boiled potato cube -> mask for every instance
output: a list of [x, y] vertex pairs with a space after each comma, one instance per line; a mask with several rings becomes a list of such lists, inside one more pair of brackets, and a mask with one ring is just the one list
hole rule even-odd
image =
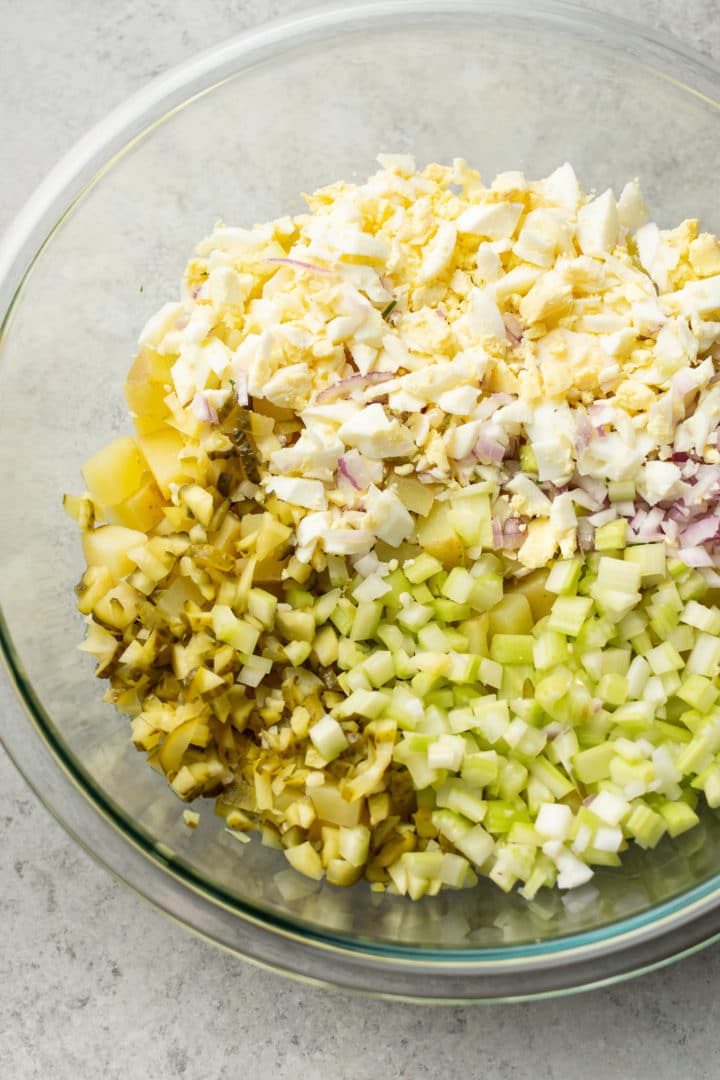
[[439, 559], [446, 566], [453, 566], [462, 560], [464, 548], [462, 542], [449, 521], [448, 508], [444, 503], [436, 502], [433, 508], [425, 519], [418, 522], [417, 530], [418, 540], [422, 549]]
[[153, 478], [148, 473], [142, 486], [127, 499], [110, 509], [108, 515], [111, 522], [144, 532], [149, 532], [162, 518], [165, 501]]
[[147, 535], [142, 532], [117, 525], [106, 525], [83, 534], [81, 539], [84, 557], [88, 566], [103, 566], [107, 568], [116, 584], [135, 569], [135, 565], [128, 556], [128, 552], [139, 545], [147, 542]]
[[179, 456], [184, 446], [182, 436], [173, 429], [165, 427], [164, 429], [150, 434], [138, 436], [138, 442], [160, 490], [165, 497], [170, 497], [170, 483], [181, 483], [190, 479]]
[[140, 488], [147, 467], [140, 451], [134, 439], [128, 436], [123, 436], [114, 440], [86, 461], [82, 468], [82, 475], [94, 501], [104, 507], [112, 507], [126, 500]]

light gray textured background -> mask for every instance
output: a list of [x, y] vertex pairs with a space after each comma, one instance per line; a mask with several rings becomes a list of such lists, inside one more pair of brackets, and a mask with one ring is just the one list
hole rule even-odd
[[[367, 1080], [380, 1074], [392, 1078], [483, 1076], [488, 1080], [564, 1080], [568, 1078], [708, 1078], [720, 1076], [717, 993], [720, 989], [720, 948], [636, 981], [571, 999], [490, 1009], [454, 1008], [436, 1010], [356, 999], [302, 987], [238, 961], [195, 939], [145, 905], [91, 861], [47, 814], [0, 752], [0, 917], [4, 931], [0, 948], [0, 1077], [16, 1080], [167, 1080], [171, 1077], [212, 1080], [226, 1074], [260, 1080]], [[0, 77], [0, 229], [5, 227], [28, 193], [61, 153], [107, 110], [168, 66], [253, 24], [309, 7], [305, 0], [123, 0], [0, 0], [4, 63]], [[649, 0], [631, 5], [622, 0], [594, 0], [593, 8], [628, 15], [676, 35], [720, 65], [720, 20], [716, 0]], [[12, 691], [0, 673], [0, 709], [6, 708]]]

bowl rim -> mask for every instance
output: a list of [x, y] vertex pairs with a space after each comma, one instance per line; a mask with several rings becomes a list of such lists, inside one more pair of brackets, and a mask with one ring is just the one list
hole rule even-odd
[[[137, 893], [197, 933], [260, 964], [316, 983], [417, 1001], [511, 1001], [546, 996], [604, 984], [656, 967], [720, 938], [720, 874], [644, 913], [542, 943], [463, 950], [423, 949], [407, 945], [380, 945], [323, 933], [301, 922], [262, 911], [257, 905], [231, 900], [166, 850], [148, 840], [112, 803], [68, 751], [26, 678], [0, 608], [0, 650], [11, 682], [30, 720], [35, 739], [18, 742], [5, 715], [0, 718], [0, 737], [15, 765], [46, 808], [92, 857]], [[198, 54], [157, 77], [110, 112], [62, 157], [19, 211], [0, 242], [0, 308], [3, 334], [28, 274], [73, 206], [129, 148], [180, 108], [263, 59], [336, 34], [350, 35], [409, 15], [417, 20], [457, 20], [470, 17], [536, 23], [640, 52], [644, 66], [720, 111], [720, 81], [717, 71], [668, 35], [661, 37], [632, 20], [610, 16], [559, 0], [373, 0], [348, 6], [324, 4], [289, 19], [276, 20], [247, 31]], [[57, 768], [49, 782], [35, 762], [31, 746], [49, 754]], [[171, 882], [178, 882], [194, 894], [196, 905], [191, 914], [172, 892]], [[418, 975], [431, 975], [430, 993], [418, 992]], [[96, 818], [89, 827], [86, 820], [88, 805]], [[330, 955], [333, 971], [324, 962]]]

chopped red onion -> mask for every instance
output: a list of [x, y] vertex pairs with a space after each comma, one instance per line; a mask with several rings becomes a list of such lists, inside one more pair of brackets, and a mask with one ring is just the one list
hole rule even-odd
[[246, 371], [243, 369], [235, 370], [234, 377], [236, 388], [237, 402], [241, 407], [245, 407], [249, 404], [248, 387], [248, 379]]
[[526, 537], [526, 528], [520, 518], [510, 517], [504, 523], [502, 528], [503, 538], [503, 546], [509, 549], [515, 549], [521, 547]]
[[266, 260], [267, 263], [287, 265], [316, 272], [323, 274], [328, 274], [332, 272], [329, 269], [310, 262], [284, 257], [273, 257]]
[[698, 385], [696, 373], [687, 368], [683, 368], [675, 373], [671, 379], [671, 389], [674, 396], [682, 398], [696, 389]]
[[196, 419], [206, 423], [219, 424], [219, 417], [217, 411], [209, 402], [204, 393], [198, 392], [193, 399], [191, 406], [191, 410]]
[[714, 561], [706, 549], [697, 545], [696, 547], [680, 548], [678, 551], [678, 556], [687, 566], [694, 567], [714, 567]]
[[385, 382], [395, 377], [392, 372], [370, 372], [364, 375], [360, 374], [350, 376], [319, 392], [316, 397], [316, 404], [329, 403], [356, 391], [361, 391], [371, 386]]
[[584, 553], [593, 550], [595, 529], [587, 517], [579, 517], [577, 524], [577, 542], [579, 550]]
[[599, 527], [617, 519], [618, 515], [616, 506], [612, 506], [608, 508], [601, 510], [589, 516], [588, 519], [595, 528]]
[[604, 482], [589, 476], [582, 475], [578, 477], [577, 482], [578, 486], [589, 495], [596, 502], [598, 510], [604, 504], [608, 496], [608, 491], [607, 486]]
[[637, 512], [631, 523], [631, 527], [637, 539], [642, 540], [654, 540], [663, 538], [660, 528], [662, 522], [664, 518], [664, 513], [660, 508], [656, 507], [648, 511], [640, 509]]
[[679, 523], [669, 518], [666, 518], [661, 527], [665, 537], [669, 543], [674, 544], [677, 542], [681, 530]]
[[612, 423], [614, 416], [613, 407], [607, 402], [601, 400], [590, 405], [588, 409], [588, 414], [591, 421], [595, 426], [604, 426]]
[[340, 457], [338, 461], [338, 467], [339, 471], [349, 482], [355, 490], [362, 490], [362, 486], [349, 467], [344, 457]]
[[502, 317], [504, 322], [506, 339], [513, 349], [517, 347], [522, 341], [525, 328], [520, 320], [513, 313], [504, 313]]
[[481, 435], [474, 447], [472, 453], [478, 460], [498, 464], [503, 460], [505, 453], [505, 449], [500, 443], [493, 439]]
[[683, 545], [689, 548], [693, 548], [707, 541], [716, 537], [720, 528], [720, 521], [717, 516], [708, 515], [697, 520], [688, 525], [682, 530], [681, 537]]
[[593, 435], [593, 427], [589, 417], [583, 408], [575, 410], [575, 423], [576, 427], [575, 446], [576, 452], [579, 457], [589, 444]]
[[493, 546], [497, 549], [501, 548], [503, 543], [503, 532], [502, 525], [498, 519], [493, 518], [491, 523], [492, 529]]

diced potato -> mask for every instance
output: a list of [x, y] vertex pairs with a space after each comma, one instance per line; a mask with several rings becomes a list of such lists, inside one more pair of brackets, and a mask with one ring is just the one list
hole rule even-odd
[[111, 574], [114, 583], [118, 583], [124, 577], [135, 569], [135, 565], [128, 556], [128, 552], [139, 545], [147, 542], [147, 535], [143, 532], [118, 525], [107, 525], [83, 534], [81, 539], [84, 557], [88, 566], [105, 566]]
[[417, 528], [418, 540], [423, 550], [436, 557], [446, 566], [452, 566], [461, 561], [463, 554], [463, 547], [462, 542], [449, 521], [447, 504], [436, 503], [426, 518], [419, 522]]
[[107, 516], [115, 523], [144, 532], [149, 532], [162, 518], [165, 501], [153, 478], [148, 473], [144, 482], [138, 490], [127, 499], [110, 509]]
[[509, 634], [526, 634], [531, 633], [533, 626], [533, 617], [529, 601], [521, 591], [506, 592], [502, 600], [489, 613], [489, 631], [491, 635], [496, 633]]
[[179, 457], [184, 445], [181, 435], [172, 429], [167, 427], [147, 435], [138, 436], [138, 443], [154, 476], [160, 490], [165, 497], [170, 497], [170, 483], [182, 483], [190, 479], [187, 469]]
[[114, 440], [86, 461], [82, 468], [82, 474], [86, 484], [95, 502], [104, 507], [113, 507], [129, 498], [141, 487], [146, 470], [146, 464], [135, 440], [127, 435]]
[[535, 572], [516, 582], [513, 587], [513, 592], [523, 594], [529, 603], [534, 621], [538, 621], [549, 613], [555, 597], [546, 590], [547, 571], [543, 569]]
[[145, 348], [136, 358], [129, 372], [125, 385], [125, 394], [129, 407], [135, 418], [135, 424], [138, 434], [149, 434], [162, 428], [169, 413], [165, 398], [171, 383], [170, 369], [174, 357], [162, 357]]

